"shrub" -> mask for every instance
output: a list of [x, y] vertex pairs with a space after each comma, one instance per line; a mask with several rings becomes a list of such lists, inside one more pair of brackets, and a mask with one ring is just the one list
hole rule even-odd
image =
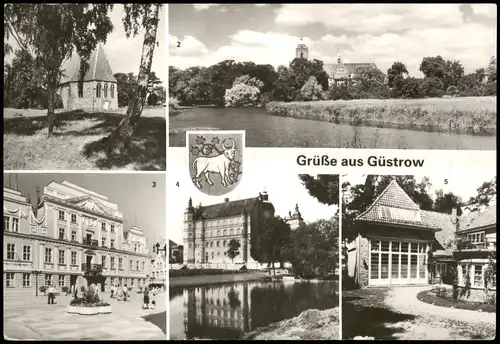
[[69, 287], [65, 286], [64, 285], [61, 289], [63, 293], [69, 293], [70, 290]]
[[40, 285], [39, 290], [41, 293], [45, 293], [47, 291], [48, 287], [46, 286], [41, 286]]
[[438, 287], [435, 289], [435, 293], [437, 297], [443, 298], [447, 298], [448, 296], [448, 292], [446, 288], [444, 287]]
[[250, 86], [240, 83], [236, 83], [238, 84], [234, 84], [232, 88], [227, 90], [224, 97], [226, 107], [249, 107], [254, 106], [257, 104], [260, 92], [258, 88], [254, 86]]
[[302, 87], [300, 91], [300, 95], [302, 100], [309, 101], [322, 100], [323, 98], [323, 89], [318, 83], [315, 77], [311, 76], [308, 80]]

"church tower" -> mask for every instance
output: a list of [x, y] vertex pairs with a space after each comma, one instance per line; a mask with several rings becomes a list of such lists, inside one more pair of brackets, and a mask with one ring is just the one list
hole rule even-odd
[[297, 46], [296, 51], [296, 58], [303, 58], [307, 60], [308, 60], [308, 52], [309, 52], [308, 48], [305, 44], [301, 43], [300, 42]]
[[184, 214], [183, 228], [184, 236], [183, 240], [184, 246], [184, 262], [191, 264], [195, 262], [195, 237], [194, 214], [194, 209], [192, 205], [192, 200], [190, 197], [188, 205]]

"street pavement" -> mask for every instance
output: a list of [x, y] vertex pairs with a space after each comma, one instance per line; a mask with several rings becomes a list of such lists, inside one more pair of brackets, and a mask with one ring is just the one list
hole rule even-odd
[[[109, 297], [109, 293], [100, 293], [101, 298], [112, 305], [112, 314], [86, 315], [68, 314], [66, 310], [72, 297], [63, 295], [56, 297], [56, 304], [52, 305], [47, 304], [47, 296], [34, 296], [32, 291], [4, 289], [4, 338], [8, 339], [29, 340], [160, 340], [166, 340], [166, 329], [165, 316], [167, 301], [165, 292], [158, 294], [156, 300], [157, 306], [156, 310], [142, 310], [143, 295], [133, 292], [129, 302], [118, 301]], [[148, 322], [143, 318], [149, 315], [152, 322]]]

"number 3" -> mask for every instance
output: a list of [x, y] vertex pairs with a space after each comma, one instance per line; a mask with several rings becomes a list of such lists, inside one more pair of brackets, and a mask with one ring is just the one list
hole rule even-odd
[[152, 185], [153, 188], [156, 187], [156, 182], [154, 181], [153, 180]]

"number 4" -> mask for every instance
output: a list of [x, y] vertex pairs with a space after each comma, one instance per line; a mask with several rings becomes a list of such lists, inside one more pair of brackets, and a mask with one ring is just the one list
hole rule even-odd
[[176, 186], [179, 187], [179, 182], [176, 182]]

